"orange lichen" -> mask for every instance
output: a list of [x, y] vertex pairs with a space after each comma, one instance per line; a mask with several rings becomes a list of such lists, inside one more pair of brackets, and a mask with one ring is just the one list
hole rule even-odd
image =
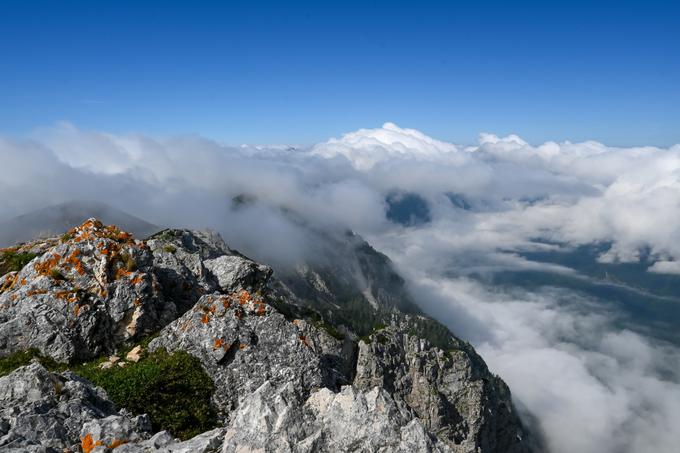
[[245, 305], [252, 300], [252, 297], [248, 291], [244, 290], [239, 294], [239, 300], [238, 300], [241, 305]]
[[7, 275], [4, 282], [0, 288], [0, 292], [3, 292], [12, 289], [16, 283], [18, 279], [18, 274], [14, 274], [16, 275]]
[[231, 306], [231, 304], [228, 298], [223, 298], [222, 301], [223, 306], [225, 310], [228, 310]]
[[310, 346], [305, 336], [300, 334], [299, 339], [305, 346], [310, 347]]
[[79, 316], [79, 314], [81, 310], [81, 305], [77, 304], [74, 307], [74, 312], [75, 316]]
[[26, 293], [27, 296], [31, 297], [31, 296], [47, 294], [46, 293], [49, 291], [45, 290], [31, 290]]
[[118, 280], [125, 277], [129, 277], [132, 273], [123, 268], [118, 268], [120, 269], [117, 269], [114, 276], [114, 280]]
[[204, 314], [201, 319], [201, 321], [203, 324], [207, 324], [209, 322], [210, 318], [208, 314]]
[[81, 447], [84, 453], [89, 453], [98, 446], [103, 446], [103, 441], [99, 440], [95, 442], [92, 437], [91, 433], [87, 433], [84, 437], [81, 438]]
[[61, 255], [55, 253], [48, 258], [41, 262], [35, 264], [35, 270], [41, 275], [46, 276], [50, 275], [52, 269], [58, 265], [61, 259]]
[[80, 256], [80, 251], [76, 248], [66, 259], [66, 263], [70, 265], [75, 268], [77, 272], [81, 275], [85, 275], [86, 272], [81, 261], [78, 257]]
[[133, 303], [134, 305], [138, 307], [141, 306], [141, 300], [140, 298], [136, 298]]
[[220, 348], [224, 345], [224, 340], [220, 338], [218, 338], [214, 340], [214, 345], [213, 350], [216, 350]]
[[208, 307], [208, 311], [213, 314], [215, 314], [217, 310], [217, 306], [213, 304], [212, 304]]
[[78, 301], [79, 297], [77, 291], [58, 291], [55, 293], [55, 297], [62, 300], [66, 300], [69, 303], [73, 303]]
[[242, 350], [246, 349], [248, 345], [243, 343], [239, 343], [239, 349]]
[[131, 281], [131, 284], [136, 285], [140, 284], [143, 280], [143, 273], [142, 275], [141, 273], [134, 276]]
[[266, 308], [264, 303], [260, 302], [256, 302], [256, 307], [255, 314], [258, 316], [264, 316], [266, 313]]
[[128, 441], [126, 440], [118, 439], [114, 439], [112, 443], [108, 445], [107, 444], [107, 448], [112, 449], [114, 449], [118, 447], [128, 443]]

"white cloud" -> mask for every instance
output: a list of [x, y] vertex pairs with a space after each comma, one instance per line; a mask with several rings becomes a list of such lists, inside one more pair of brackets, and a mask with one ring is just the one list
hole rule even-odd
[[676, 274], [680, 275], [680, 261], [658, 261], [648, 268], [648, 271], [656, 273], [669, 274]]
[[[576, 275], [575, 271], [564, 266], [539, 264], [522, 257], [520, 251], [552, 251], [596, 243], [607, 244], [600, 262], [635, 262], [643, 252], [653, 259], [648, 271], [680, 275], [680, 144], [669, 148], [614, 148], [595, 142], [532, 145], [513, 135], [504, 138], [482, 133], [478, 145], [463, 147], [430, 138], [418, 131], [388, 123], [380, 128], [359, 130], [306, 149], [293, 150], [284, 146], [229, 146], [199, 137], [162, 138], [83, 131], [67, 123], [39, 131], [28, 142], [0, 138], [0, 159], [4, 176], [0, 180], [0, 220], [43, 206], [74, 199], [98, 199], [159, 224], [217, 228], [236, 247], [269, 262], [290, 265], [319, 253], [300, 224], [322, 229], [347, 227], [358, 231], [395, 260], [413, 286], [420, 302], [461, 336], [473, 342], [493, 369], [508, 381], [516, 397], [537, 416], [555, 452], [673, 452], [680, 443], [680, 386], [678, 350], [632, 330], [623, 330], [618, 322], [619, 314], [571, 290], [546, 288], [532, 291], [488, 286], [465, 277], [509, 269]], [[420, 194], [430, 205], [432, 223], [409, 228], [391, 224], [385, 218], [385, 195], [395, 190]], [[244, 193], [255, 198], [257, 202], [232, 213], [229, 209], [232, 197]], [[449, 195], [463, 199], [470, 209], [454, 206]]]

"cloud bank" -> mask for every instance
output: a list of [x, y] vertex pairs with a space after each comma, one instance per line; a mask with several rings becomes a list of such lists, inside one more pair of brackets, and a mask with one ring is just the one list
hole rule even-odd
[[[528, 144], [517, 136], [482, 135], [474, 146], [454, 145], [390, 123], [376, 129], [364, 129], [302, 149], [285, 146], [229, 146], [198, 136], [162, 138], [84, 131], [64, 122], [19, 141], [1, 137], [0, 220], [48, 205], [75, 199], [99, 200], [160, 225], [216, 228], [235, 247], [262, 260], [288, 266], [315, 257], [316, 249], [302, 225], [331, 230], [349, 228], [358, 232], [395, 260], [422, 306], [476, 346], [492, 368], [509, 383], [516, 399], [536, 416], [554, 452], [672, 452], [680, 445], [680, 357], [676, 346], [619, 325], [620, 312], [589, 295], [559, 287], [526, 288], [490, 285], [473, 276], [512, 270], [538, 271], [577, 276], [579, 270], [564, 265], [540, 263], [527, 259], [523, 252], [564, 250], [599, 243], [599, 263], [643, 263], [648, 274], [674, 276], [680, 272], [680, 147], [612, 148], [597, 142]], [[414, 193], [428, 205], [429, 221], [406, 227], [387, 220], [389, 195]], [[233, 199], [248, 200], [235, 210]]]

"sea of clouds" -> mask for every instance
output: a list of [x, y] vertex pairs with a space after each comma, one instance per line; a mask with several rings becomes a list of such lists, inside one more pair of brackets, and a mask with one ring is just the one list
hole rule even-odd
[[[229, 146], [198, 136], [159, 138], [85, 131], [66, 123], [40, 130], [23, 139], [0, 138], [0, 221], [52, 204], [81, 199], [99, 200], [160, 225], [216, 228], [234, 246], [264, 261], [286, 266], [308, 259], [314, 250], [305, 231], [290, 213], [319, 229], [351, 228], [393, 259], [422, 307], [475, 345], [493, 371], [507, 380], [519, 405], [536, 417], [552, 452], [676, 452], [680, 442], [680, 353], [677, 347], [616, 326], [618, 314], [584, 294], [562, 288], [523, 289], [494, 287], [470, 277], [470, 273], [523, 269], [575, 273], [573, 269], [529, 261], [517, 252], [554, 249], [600, 243], [608, 246], [596, 259], [604, 263], [637, 262], [643, 249], [652, 259], [647, 272], [680, 274], [680, 144], [672, 147], [612, 148], [597, 142], [528, 144], [517, 136], [480, 135], [478, 145], [457, 146], [387, 122], [382, 128], [358, 130], [313, 146]], [[388, 221], [386, 196], [395, 193], [417, 193], [429, 206], [431, 221], [407, 227]], [[231, 210], [233, 197], [245, 194], [255, 202], [243, 209]], [[464, 200], [465, 208], [452, 203], [452, 199]]]

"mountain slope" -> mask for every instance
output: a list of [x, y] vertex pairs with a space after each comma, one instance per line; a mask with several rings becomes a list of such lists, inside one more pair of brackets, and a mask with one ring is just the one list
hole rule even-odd
[[[446, 350], [422, 338], [436, 322], [416, 312], [405, 313], [411, 302], [389, 288], [401, 288], [387, 260], [358, 238], [350, 237], [371, 290], [362, 312], [384, 321], [361, 338], [341, 315], [347, 307], [328, 290], [323, 301], [272, 276], [272, 270], [230, 249], [216, 233], [166, 229], [141, 242], [118, 228], [91, 219], [64, 235], [2, 250], [1, 254], [33, 254], [30, 262], [0, 277], [0, 358], [0, 371], [23, 357], [35, 357], [40, 362], [18, 368], [0, 380], [0, 448], [39, 451], [49, 448], [88, 451], [99, 445], [126, 445], [126, 451], [216, 451], [376, 451], [529, 452], [534, 447], [514, 408], [508, 388], [499, 377], [493, 376], [473, 349], [447, 332]], [[182, 426], [182, 433], [191, 432], [195, 415], [173, 405], [158, 408], [157, 401], [169, 401], [167, 393], [191, 387], [193, 381], [162, 381], [173, 376], [184, 379], [176, 354], [186, 354], [200, 363], [201, 373], [215, 385], [210, 399], [212, 419], [199, 425], [218, 427], [183, 443], [161, 430]], [[147, 392], [142, 384], [153, 378], [165, 383]], [[138, 373], [144, 377], [135, 386], [120, 378], [122, 371], [127, 380]], [[105, 388], [106, 394], [78, 374], [87, 376]], [[116, 410], [113, 404], [135, 409], [135, 414]]]
[[29, 241], [39, 237], [50, 237], [61, 233], [89, 218], [97, 218], [106, 224], [116, 225], [140, 238], [146, 237], [162, 229], [144, 220], [100, 202], [79, 200], [63, 203], [47, 207], [18, 216], [0, 223], [0, 246], [9, 246], [16, 243]]

